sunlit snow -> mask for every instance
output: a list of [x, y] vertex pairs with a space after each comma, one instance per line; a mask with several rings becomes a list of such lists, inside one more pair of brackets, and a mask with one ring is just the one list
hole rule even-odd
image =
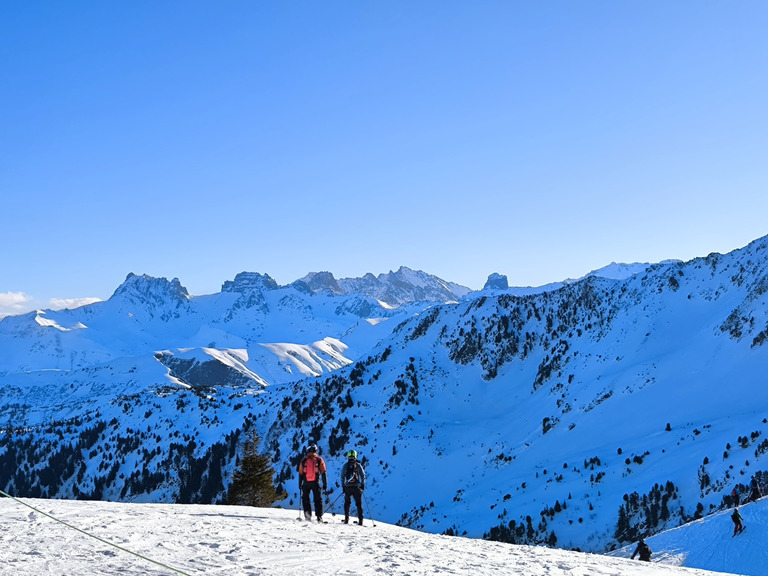
[[260, 345], [273, 353], [283, 365], [293, 367], [301, 374], [305, 376], [319, 376], [326, 372], [330, 372], [353, 362], [341, 353], [347, 348], [340, 341], [332, 338], [326, 338], [309, 345], [305, 345], [289, 343], [264, 343]]
[[45, 317], [46, 312], [39, 310], [35, 317], [35, 322], [41, 326], [54, 328], [60, 331], [65, 332], [77, 329], [83, 329], [88, 328], [80, 322], [76, 322], [71, 328], [67, 328], [62, 326], [56, 321], [52, 319]]
[[[0, 500], [0, 563], [5, 573], [20, 576], [63, 575], [91, 576], [106, 574], [168, 576], [173, 574], [245, 576], [344, 575], [395, 575], [430, 576], [434, 574], [554, 576], [707, 576], [715, 573], [664, 564], [538, 547], [518, 546], [480, 540], [423, 533], [367, 519], [363, 526], [342, 524], [338, 515], [326, 514], [327, 525], [299, 520], [297, 511], [287, 510], [201, 505], [144, 504], [24, 499], [25, 504], [5, 498]], [[764, 556], [743, 554], [747, 547], [760, 544], [756, 536], [752, 541], [743, 538], [731, 544], [736, 566], [744, 566], [753, 558], [756, 565]], [[696, 538], [684, 539], [685, 545], [696, 545]], [[708, 533], [721, 529], [714, 522]], [[726, 555], [722, 545], [714, 553]]]

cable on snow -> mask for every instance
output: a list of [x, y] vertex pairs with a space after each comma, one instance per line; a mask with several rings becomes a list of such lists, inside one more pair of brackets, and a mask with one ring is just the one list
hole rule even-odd
[[0, 495], [1, 495], [27, 507], [38, 513], [51, 519], [67, 527], [83, 534], [105, 544], [137, 557], [161, 567], [184, 576], [193, 576], [188, 573], [147, 557], [132, 551], [94, 535], [74, 526], [38, 509], [31, 505], [1, 490]]

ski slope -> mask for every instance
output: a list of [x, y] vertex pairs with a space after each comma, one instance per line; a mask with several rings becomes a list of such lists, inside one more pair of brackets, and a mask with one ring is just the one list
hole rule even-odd
[[[645, 540], [654, 552], [654, 559], [665, 563], [682, 565], [719, 572], [729, 572], [757, 576], [768, 574], [768, 550], [765, 545], [766, 529], [768, 525], [768, 498], [763, 498], [757, 502], [740, 506], [739, 511], [743, 519], [744, 532], [734, 537], [733, 532], [734, 525], [730, 517], [733, 509], [722, 511], [680, 527], [663, 532]], [[618, 556], [630, 556], [635, 547], [628, 547], [614, 553]]]
[[678, 575], [703, 576], [714, 572], [681, 566], [700, 563], [728, 568], [730, 573], [753, 575], [765, 574], [765, 553], [759, 546], [768, 515], [768, 501], [742, 509], [748, 531], [731, 541], [727, 514], [716, 515], [695, 524], [661, 534], [649, 540], [657, 561], [647, 564], [615, 556], [629, 555], [631, 550], [617, 550], [614, 557], [429, 534], [369, 520], [363, 526], [343, 525], [339, 517], [327, 514], [328, 524], [309, 523], [298, 519], [298, 511], [202, 505], [147, 504], [27, 499], [16, 501], [3, 497], [0, 502], [0, 565], [3, 573], [18, 576], [63, 575], [163, 575], [292, 576], [296, 574], [373, 576], [377, 574], [423, 576], [437, 574], [555, 576], [667, 576]]

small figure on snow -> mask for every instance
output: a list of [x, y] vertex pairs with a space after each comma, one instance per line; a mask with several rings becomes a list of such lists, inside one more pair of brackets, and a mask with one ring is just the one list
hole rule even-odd
[[357, 459], [357, 453], [354, 449], [347, 452], [348, 460], [342, 468], [341, 477], [341, 483], [344, 494], [344, 512], [345, 514], [344, 523], [348, 523], [352, 498], [354, 498], [358, 515], [358, 522], [361, 526], [363, 522], [362, 493], [365, 488], [365, 473], [362, 465]]
[[743, 531], [744, 527], [742, 523], [743, 519], [740, 514], [737, 507], [734, 511], [731, 516], [734, 523], [734, 531], [733, 536], [734, 536]]
[[322, 480], [322, 490], [327, 489], [327, 479], [326, 466], [324, 460], [317, 453], [317, 446], [313, 444], [307, 448], [307, 453], [303, 458], [298, 468], [299, 478], [299, 488], [302, 498], [302, 505], [306, 520], [311, 520], [312, 516], [312, 507], [310, 501], [310, 492], [313, 497], [316, 517], [318, 522], [322, 522], [323, 510], [322, 496], [320, 486]]
[[732, 493], [732, 498], [734, 503], [734, 507], [738, 507], [740, 503], [740, 490], [739, 486], [737, 486], [733, 488]]
[[761, 491], [760, 486], [754, 474], [751, 479], [751, 489], [750, 500], [754, 502], [758, 500], [762, 495]]
[[636, 555], [639, 555], [639, 560], [642, 561], [650, 562], [652, 552], [649, 546], [645, 542], [642, 537], [639, 541], [637, 546], [630, 559], [634, 559]]

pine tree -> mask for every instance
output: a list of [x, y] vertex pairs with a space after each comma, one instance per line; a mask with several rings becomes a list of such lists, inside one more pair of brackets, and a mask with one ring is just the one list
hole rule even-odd
[[282, 500], [288, 495], [284, 492], [277, 492], [273, 484], [274, 471], [268, 458], [258, 452], [259, 438], [253, 431], [243, 444], [243, 453], [226, 496], [226, 503], [232, 505], [244, 505], [258, 507], [270, 507], [274, 502]]

